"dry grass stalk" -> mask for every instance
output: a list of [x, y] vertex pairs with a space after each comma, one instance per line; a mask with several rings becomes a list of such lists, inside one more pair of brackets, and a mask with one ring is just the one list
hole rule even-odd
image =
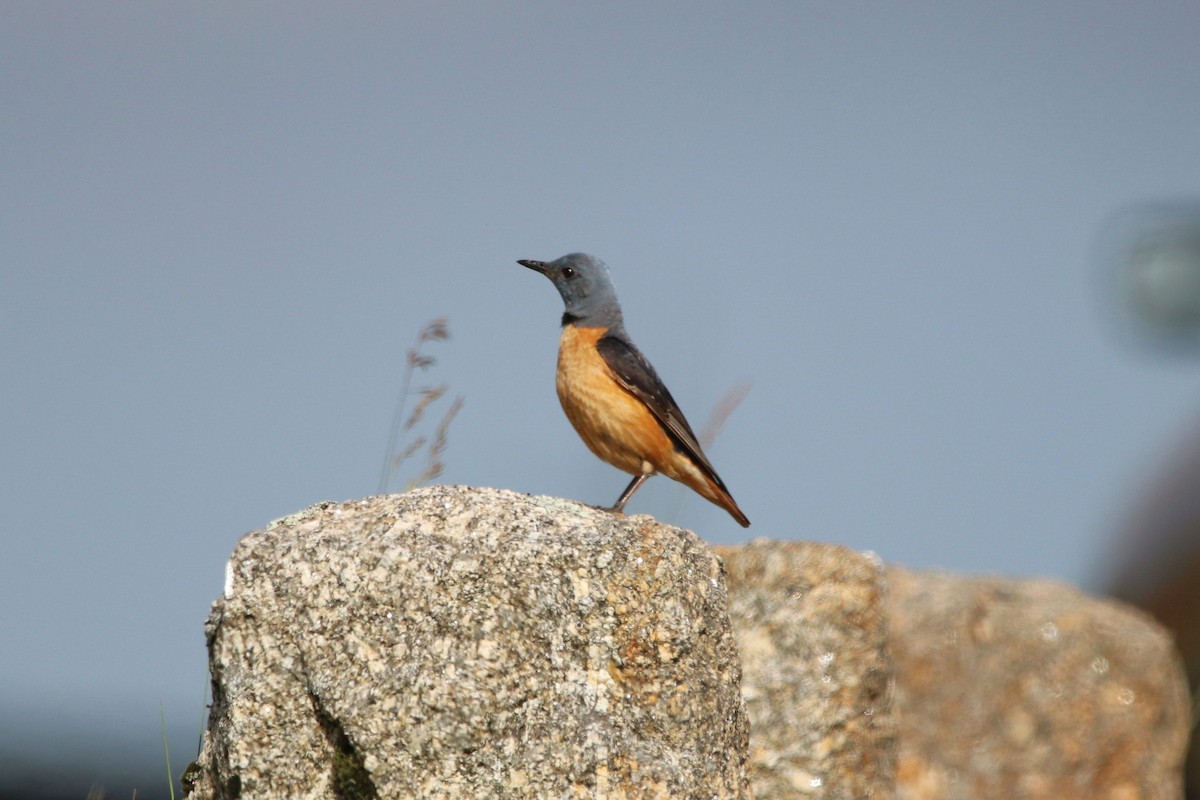
[[415, 436], [397, 455], [402, 430], [405, 436], [412, 434], [423, 419], [427, 410], [448, 392], [448, 384], [419, 388], [415, 393], [418, 399], [406, 418], [404, 413], [410, 396], [414, 394], [411, 388], [413, 375], [416, 370], [426, 370], [437, 363], [435, 358], [422, 352], [422, 346], [428, 342], [448, 340], [450, 336], [447, 319], [437, 317], [422, 328], [413, 347], [407, 351], [405, 373], [400, 394], [394, 414], [380, 477], [379, 494], [386, 493], [393, 477], [404, 462], [415, 456], [422, 447], [429, 445], [426, 465], [423, 471], [406, 485], [409, 489], [436, 478], [444, 469], [442, 457], [448, 445], [448, 428], [464, 401], [458, 396], [439, 424], [431, 441], [424, 435]]

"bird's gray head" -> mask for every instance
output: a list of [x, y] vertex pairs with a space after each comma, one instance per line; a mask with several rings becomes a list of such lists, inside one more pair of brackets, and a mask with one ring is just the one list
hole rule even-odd
[[551, 280], [561, 295], [565, 305], [563, 324], [573, 323], [586, 327], [618, 328], [622, 322], [622, 314], [607, 266], [599, 259], [583, 253], [572, 253], [550, 262], [520, 259], [517, 263], [541, 273]]

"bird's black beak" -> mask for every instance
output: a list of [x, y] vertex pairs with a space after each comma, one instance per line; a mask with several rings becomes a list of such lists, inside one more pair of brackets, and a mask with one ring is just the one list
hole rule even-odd
[[546, 274], [548, 266], [546, 262], [534, 260], [518, 260], [517, 263], [531, 269], [543, 274]]

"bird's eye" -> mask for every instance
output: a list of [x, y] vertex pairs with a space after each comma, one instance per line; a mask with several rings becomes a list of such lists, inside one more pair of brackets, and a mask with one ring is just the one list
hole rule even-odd
[[574, 269], [570, 267], [564, 267], [561, 271], [561, 275], [565, 278], [569, 279], [575, 277], [576, 273]]

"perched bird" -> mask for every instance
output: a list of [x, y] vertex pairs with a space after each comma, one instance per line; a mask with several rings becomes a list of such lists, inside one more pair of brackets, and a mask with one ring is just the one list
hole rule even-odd
[[618, 512], [649, 477], [660, 473], [684, 484], [728, 512], [744, 527], [751, 525], [708, 460], [688, 422], [649, 362], [630, 340], [624, 328], [622, 312], [606, 264], [593, 256], [574, 252], [551, 262], [524, 260], [516, 262], [546, 276], [555, 285], [565, 304], [558, 360], [556, 386], [561, 405], [578, 434], [597, 457], [635, 477], [610, 510]]

